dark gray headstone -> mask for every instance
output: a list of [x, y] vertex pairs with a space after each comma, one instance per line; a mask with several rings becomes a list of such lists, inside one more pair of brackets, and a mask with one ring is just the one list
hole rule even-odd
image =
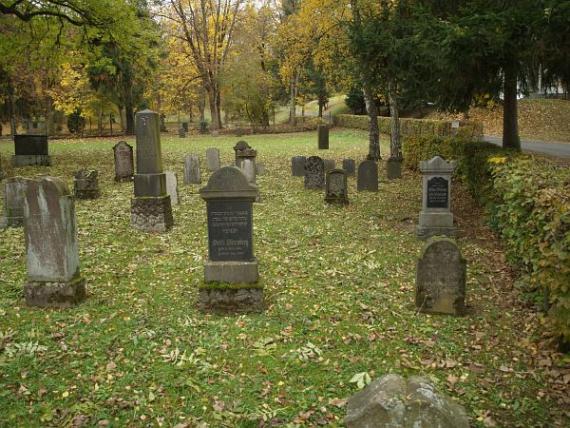
[[306, 157], [304, 156], [296, 156], [291, 159], [291, 166], [292, 176], [294, 176], [301, 177], [305, 175], [305, 169]]
[[342, 169], [346, 172], [348, 176], [354, 176], [356, 171], [356, 165], [355, 160], [351, 159], [344, 159], [342, 165]]
[[323, 189], [325, 182], [325, 170], [324, 161], [320, 157], [312, 156], [306, 159], [305, 166], [305, 174], [304, 185], [306, 189]]
[[324, 162], [325, 172], [327, 172], [336, 168], [336, 161], [334, 160], [325, 159], [323, 160]]
[[325, 202], [344, 205], [349, 204], [348, 197], [347, 175], [345, 171], [341, 169], [334, 169], [327, 172], [326, 179]]
[[323, 149], [329, 149], [329, 126], [327, 125], [322, 124], [318, 126], [317, 130], [318, 134], [318, 148], [322, 150]]
[[115, 173], [115, 181], [119, 182], [124, 181], [132, 181], [134, 174], [134, 163], [133, 148], [128, 144], [124, 141], [119, 141], [113, 148], [114, 153]]
[[357, 185], [357, 191], [367, 191], [378, 192], [378, 168], [376, 162], [370, 160], [366, 160], [361, 162], [358, 168]]
[[74, 196], [78, 199], [96, 199], [100, 196], [100, 192], [98, 180], [98, 171], [94, 170], [80, 170], [74, 174]]
[[187, 122], [182, 122], [182, 128], [186, 134], [189, 130], [189, 123]]
[[186, 156], [184, 166], [184, 184], [201, 184], [201, 176], [200, 163], [199, 156], [195, 154], [191, 154]]
[[206, 151], [206, 157], [207, 169], [212, 172], [216, 171], [221, 168], [220, 167], [220, 153], [218, 149], [216, 148], [208, 148]]
[[21, 177], [10, 177], [4, 183], [4, 216], [2, 220], [0, 220], [0, 228], [5, 227], [22, 227], [24, 224], [24, 208], [25, 196], [28, 180]]
[[51, 166], [51, 160], [48, 149], [48, 135], [41, 135], [21, 134], [14, 136], [15, 154], [12, 159], [12, 164], [15, 166], [29, 166], [34, 165]]
[[398, 158], [394, 158], [390, 157], [387, 161], [386, 165], [387, 171], [387, 178], [390, 180], [398, 179], [401, 178], [402, 172], [402, 159]]

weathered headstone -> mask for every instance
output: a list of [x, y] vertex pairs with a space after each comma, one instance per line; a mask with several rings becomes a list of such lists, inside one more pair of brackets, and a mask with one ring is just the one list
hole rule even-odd
[[171, 204], [175, 205], [179, 205], [178, 188], [178, 183], [177, 176], [174, 172], [170, 171], [165, 171], [166, 181], [166, 191], [169, 196], [171, 200]]
[[27, 305], [45, 307], [67, 307], [80, 302], [86, 297], [85, 282], [80, 275], [75, 209], [74, 200], [63, 180], [51, 177], [42, 177], [35, 180], [28, 180], [24, 207], [27, 260], [27, 281], [23, 289]]
[[201, 184], [201, 176], [200, 163], [199, 156], [195, 154], [190, 154], [185, 157], [184, 168], [184, 184]]
[[329, 126], [324, 124], [320, 124], [322, 125], [318, 125], [317, 131], [318, 133], [318, 148], [322, 150], [323, 149], [329, 149]]
[[244, 141], [240, 141], [234, 146], [235, 158], [235, 163], [237, 167], [241, 169], [244, 174], [247, 178], [249, 183], [256, 184], [256, 162], [257, 151], [250, 147], [248, 143]]
[[113, 148], [114, 153], [115, 175], [115, 181], [120, 182], [126, 181], [130, 181], [133, 179], [134, 171], [134, 163], [133, 148], [128, 144], [124, 141], [119, 141]]
[[454, 171], [456, 165], [456, 161], [448, 162], [438, 156], [430, 160], [420, 162], [420, 170], [423, 176], [423, 197], [422, 210], [419, 216], [419, 223], [417, 227], [417, 236], [421, 239], [426, 239], [432, 236], [438, 235], [455, 236], [456, 229], [453, 223], [453, 215], [450, 208], [451, 194], [451, 177]]
[[325, 202], [344, 205], [349, 204], [348, 195], [347, 176], [345, 171], [341, 169], [334, 169], [326, 173], [326, 181]]
[[332, 170], [336, 168], [336, 161], [334, 160], [324, 159], [323, 162], [324, 162], [325, 172]]
[[212, 172], [216, 171], [221, 168], [220, 167], [220, 153], [218, 149], [216, 148], [208, 148], [206, 151], [206, 157], [207, 169]]
[[22, 134], [14, 136], [15, 154], [12, 158], [12, 164], [17, 167], [20, 166], [29, 166], [34, 165], [47, 166], [51, 166], [51, 157], [49, 156], [48, 145], [48, 135], [38, 135]]
[[98, 171], [94, 170], [80, 170], [74, 174], [74, 196], [78, 199], [96, 199], [100, 196], [100, 192], [98, 180]]
[[356, 171], [356, 165], [355, 160], [351, 159], [344, 159], [342, 165], [342, 169], [346, 172], [347, 176], [354, 176]]
[[304, 156], [296, 156], [291, 159], [291, 166], [292, 176], [294, 176], [301, 177], [305, 175], [305, 169], [306, 157]]
[[370, 160], [366, 160], [361, 162], [358, 168], [357, 183], [357, 191], [367, 191], [378, 192], [378, 168], [376, 162]]
[[28, 180], [21, 177], [10, 177], [4, 183], [4, 216], [2, 220], [0, 220], [0, 228], [7, 227], [22, 227], [24, 224], [24, 206], [26, 189]]
[[422, 252], [417, 264], [416, 283], [416, 306], [419, 312], [458, 315], [462, 315], [465, 311], [466, 263], [454, 241], [444, 237], [432, 237], [427, 243]]
[[392, 180], [401, 178], [402, 172], [402, 159], [400, 158], [394, 157], [390, 157], [387, 161], [386, 165], [387, 173], [387, 179]]
[[136, 113], [136, 128], [137, 172], [134, 179], [134, 197], [131, 201], [131, 223], [134, 228], [148, 232], [164, 232], [170, 229], [173, 225], [172, 207], [170, 197], [166, 192], [166, 177], [163, 172], [162, 165], [159, 125], [159, 115], [155, 112], [148, 110], [144, 110]]
[[256, 162], [256, 174], [259, 175], [264, 175], [266, 170], [265, 168], [265, 164], [261, 162]]
[[179, 130], [179, 138], [186, 138], [186, 135], [187, 131], [182, 127], [180, 127]]
[[323, 189], [325, 182], [325, 170], [324, 161], [320, 157], [312, 156], [307, 158], [305, 164], [304, 187], [307, 189]]
[[[211, 176], [206, 187], [200, 189], [200, 194], [207, 204], [209, 255], [205, 265], [205, 285], [200, 289], [199, 303], [200, 309], [215, 311], [260, 311], [263, 307], [263, 289], [255, 285], [258, 280], [258, 264], [253, 251], [253, 203], [258, 193], [256, 185], [250, 184], [240, 169], [231, 166], [222, 168]], [[228, 284], [245, 284], [236, 288]], [[227, 283], [227, 287], [219, 283]]]

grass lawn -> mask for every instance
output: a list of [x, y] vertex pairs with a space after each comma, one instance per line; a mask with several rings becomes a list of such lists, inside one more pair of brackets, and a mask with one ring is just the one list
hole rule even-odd
[[[512, 280], [501, 250], [479, 217], [479, 212], [458, 185], [454, 203], [461, 232], [459, 244], [468, 263], [468, 316], [460, 318], [416, 314], [413, 304], [416, 260], [422, 245], [414, 236], [414, 224], [420, 208], [420, 176], [408, 174], [401, 180], [389, 183], [383, 177], [379, 193], [356, 193], [355, 178], [349, 179], [351, 204], [346, 208], [327, 206], [320, 192], [304, 190], [302, 178], [290, 177], [290, 158], [295, 155], [317, 155], [336, 159], [338, 166], [345, 156], [361, 160], [368, 153], [366, 132], [332, 129], [330, 151], [318, 153], [315, 133], [246, 137], [266, 166], [266, 175], [258, 177], [263, 202], [254, 205], [254, 242], [268, 305], [264, 315], [210, 316], [196, 311], [197, 290], [202, 281], [207, 245], [205, 204], [197, 194], [198, 186], [179, 186], [182, 203], [174, 208], [175, 228], [162, 236], [139, 233], [130, 228], [131, 183], [114, 184], [112, 147], [118, 140], [50, 141], [54, 167], [6, 169], [9, 174], [29, 175], [41, 173], [65, 177], [71, 186], [73, 171], [87, 167], [99, 169], [102, 197], [95, 201], [76, 201], [82, 275], [87, 279], [89, 298], [77, 308], [62, 311], [30, 309], [23, 304], [22, 287], [25, 280], [25, 249], [22, 229], [0, 230], [0, 426], [142, 426], [185, 426], [238, 427], [318, 425], [341, 426], [345, 400], [359, 389], [350, 379], [365, 372], [372, 378], [388, 373], [427, 375], [444, 391], [464, 404], [474, 426], [532, 427], [563, 426], [566, 422], [562, 356], [540, 348], [541, 317], [515, 299]], [[182, 183], [183, 155], [199, 152], [205, 170], [205, 149], [219, 147], [224, 165], [232, 162], [235, 137], [190, 136], [185, 139], [163, 135], [162, 146], [165, 169], [176, 171]], [[8, 143], [0, 143], [4, 164], [14, 148]]]

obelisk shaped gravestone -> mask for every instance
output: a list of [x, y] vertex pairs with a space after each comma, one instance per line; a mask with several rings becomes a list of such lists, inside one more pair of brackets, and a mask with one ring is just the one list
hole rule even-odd
[[136, 158], [137, 170], [134, 180], [134, 197], [131, 201], [131, 225], [138, 230], [149, 232], [164, 232], [170, 229], [173, 225], [172, 207], [170, 197], [166, 191], [166, 177], [163, 171], [161, 154], [159, 114], [147, 109], [136, 114], [136, 148], [137, 154]]
[[50, 177], [43, 177], [36, 180], [28, 180], [24, 206], [26, 247], [27, 255], [27, 281], [24, 287], [24, 292], [27, 304], [34, 306], [47, 307], [67, 307], [82, 301], [85, 297], [85, 283], [80, 274], [75, 209], [74, 201], [65, 182], [61, 179]]

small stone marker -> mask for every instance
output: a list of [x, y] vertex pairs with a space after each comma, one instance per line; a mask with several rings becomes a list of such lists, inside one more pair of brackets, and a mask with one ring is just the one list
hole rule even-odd
[[80, 170], [74, 174], [74, 196], [78, 199], [95, 199], [99, 198], [100, 194], [98, 179], [98, 171], [94, 170]]
[[323, 159], [317, 156], [312, 156], [306, 159], [305, 166], [304, 185], [305, 189], [323, 189], [325, 182], [325, 168]]
[[402, 168], [402, 158], [390, 157], [387, 161], [386, 165], [387, 171], [387, 178], [390, 180], [398, 179], [401, 178], [402, 172], [401, 174]]
[[334, 160], [323, 159], [324, 162], [325, 172], [327, 172], [336, 168], [336, 161]]
[[[258, 264], [253, 251], [253, 204], [258, 192], [257, 187], [249, 183], [246, 177], [237, 167], [230, 166], [221, 168], [211, 176], [206, 187], [200, 189], [200, 194], [207, 204], [209, 255], [205, 265], [205, 286], [200, 289], [199, 305], [202, 310], [223, 311], [258, 311], [263, 309], [263, 289], [254, 285], [258, 280]], [[213, 283], [248, 284], [252, 285], [238, 288], [218, 284], [208, 286]]]
[[256, 162], [256, 174], [259, 175], [264, 175], [266, 171], [265, 166], [265, 164], [261, 162]]
[[325, 202], [344, 205], [349, 204], [348, 195], [347, 176], [345, 171], [341, 169], [334, 169], [326, 173], [326, 183]]
[[185, 157], [184, 168], [184, 184], [201, 184], [201, 176], [200, 163], [199, 156], [195, 154], [191, 154]]
[[165, 171], [166, 181], [166, 189], [167, 193], [170, 197], [171, 201], [171, 204], [175, 205], [179, 205], [178, 188], [178, 182], [176, 173], [169, 171]]
[[33, 165], [44, 166], [51, 166], [51, 157], [49, 156], [48, 145], [48, 135], [19, 134], [14, 136], [15, 154], [12, 158], [12, 164], [17, 167], [22, 166], [29, 166]]
[[318, 125], [317, 131], [318, 133], [318, 148], [321, 150], [325, 149], [329, 149], [329, 126], [324, 124], [320, 124], [322, 125]]
[[115, 181], [117, 182], [132, 181], [134, 173], [134, 164], [133, 147], [128, 144], [124, 141], [119, 141], [113, 148], [114, 153], [115, 173]]
[[7, 227], [22, 227], [24, 224], [24, 208], [25, 196], [28, 180], [21, 177], [10, 177], [4, 183], [4, 216], [0, 224], [0, 228]]
[[187, 131], [182, 127], [180, 127], [179, 130], [179, 138], [186, 138], [186, 135]]
[[354, 176], [356, 171], [356, 164], [354, 160], [352, 159], [344, 159], [342, 165], [342, 169], [346, 172], [347, 176]]
[[416, 285], [416, 306], [419, 312], [457, 315], [461, 315], [465, 312], [466, 264], [455, 242], [449, 238], [441, 237], [433, 237], [427, 243], [422, 252], [417, 264]]
[[417, 228], [417, 236], [421, 239], [426, 239], [432, 236], [438, 235], [455, 236], [456, 229], [453, 223], [453, 215], [450, 210], [451, 190], [451, 177], [454, 171], [456, 165], [456, 161], [448, 162], [438, 156], [430, 160], [420, 162], [420, 170], [423, 176], [423, 199], [422, 210], [419, 216], [419, 224]]
[[292, 176], [294, 176], [301, 177], [305, 175], [305, 169], [306, 157], [304, 156], [296, 156], [291, 159], [291, 166]]
[[365, 191], [378, 192], [378, 168], [376, 162], [371, 160], [366, 160], [361, 162], [358, 168], [357, 185], [357, 191]]
[[170, 197], [166, 191], [166, 178], [162, 168], [159, 121], [158, 113], [148, 110], [144, 110], [136, 113], [136, 138], [137, 160], [137, 173], [134, 179], [134, 197], [131, 201], [131, 223], [134, 228], [148, 232], [164, 232], [170, 229], [173, 225], [172, 207]]
[[220, 167], [220, 153], [218, 149], [216, 148], [207, 148], [206, 153], [207, 169], [212, 172], [216, 171], [221, 168]]
[[80, 277], [76, 221], [74, 200], [63, 180], [51, 177], [42, 177], [35, 180], [28, 180], [24, 207], [27, 260], [27, 281], [23, 289], [27, 305], [45, 307], [68, 307], [78, 303], [84, 299], [86, 294], [84, 280]]

